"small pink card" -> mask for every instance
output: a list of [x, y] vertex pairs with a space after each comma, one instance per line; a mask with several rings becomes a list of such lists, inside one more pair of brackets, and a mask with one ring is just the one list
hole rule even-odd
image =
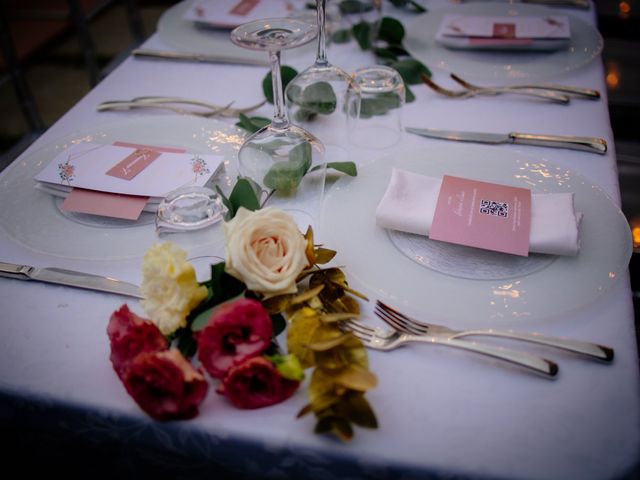
[[138, 219], [148, 200], [149, 197], [120, 194], [90, 190], [79, 188], [74, 188], [67, 196], [62, 204], [62, 208], [67, 211], [119, 218], [130, 220], [134, 220]]
[[107, 176], [108, 175], [126, 180], [130, 180], [132, 179], [141, 172], [160, 156], [161, 152], [148, 148], [137, 148], [137, 149], [106, 172]]
[[228, 13], [236, 15], [244, 16], [248, 15], [259, 2], [259, 0], [242, 0], [232, 8]]
[[431, 239], [524, 256], [528, 256], [531, 216], [531, 191], [527, 189], [444, 175], [429, 236]]

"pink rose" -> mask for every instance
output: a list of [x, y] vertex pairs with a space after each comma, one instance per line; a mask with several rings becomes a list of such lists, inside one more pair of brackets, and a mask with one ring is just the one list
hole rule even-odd
[[271, 362], [263, 357], [254, 357], [241, 364], [230, 369], [219, 388], [217, 392], [226, 396], [234, 406], [244, 409], [255, 409], [279, 403], [290, 397], [298, 387], [300, 382], [283, 378]]
[[199, 332], [198, 339], [198, 357], [206, 371], [214, 378], [223, 379], [229, 369], [242, 363], [247, 359], [261, 354], [270, 344], [272, 333], [272, 323], [269, 315], [260, 302], [252, 299], [243, 298], [220, 306], [212, 315], [206, 327]]
[[168, 348], [168, 342], [156, 325], [130, 311], [126, 304], [111, 315], [107, 329], [107, 333], [110, 339], [111, 347], [111, 353], [110, 358], [117, 375], [122, 379], [134, 358], [141, 353], [164, 351]]
[[131, 363], [123, 380], [127, 390], [142, 410], [157, 420], [186, 419], [195, 417], [198, 413], [198, 407], [205, 397], [208, 390], [208, 385], [202, 373], [194, 368], [182, 355], [177, 349], [164, 351], [143, 353], [136, 356]]

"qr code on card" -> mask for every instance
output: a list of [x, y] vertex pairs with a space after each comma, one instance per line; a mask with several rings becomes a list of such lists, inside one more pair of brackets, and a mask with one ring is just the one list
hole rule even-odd
[[507, 218], [509, 211], [509, 207], [508, 203], [482, 199], [480, 202], [480, 207], [479, 212], [482, 214], [499, 217]]

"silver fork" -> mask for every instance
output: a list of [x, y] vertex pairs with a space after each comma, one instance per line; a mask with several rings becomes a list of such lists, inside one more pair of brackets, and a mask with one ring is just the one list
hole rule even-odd
[[446, 339], [457, 339], [469, 336], [485, 336], [500, 337], [540, 344], [577, 353], [600, 360], [610, 362], [614, 357], [614, 350], [609, 347], [592, 343], [530, 333], [519, 332], [508, 330], [480, 329], [458, 331], [443, 326], [421, 322], [400, 312], [378, 300], [374, 310], [376, 315], [396, 330], [414, 335], [426, 335]]
[[515, 89], [508, 87], [492, 87], [460, 90], [456, 91], [445, 88], [437, 84], [426, 75], [422, 73], [421, 78], [424, 83], [436, 92], [451, 98], [468, 98], [480, 95], [495, 95], [504, 93], [528, 96], [552, 101], [558, 103], [567, 104], [571, 101], [568, 96], [559, 94], [551, 91], [538, 91], [531, 89]]
[[510, 85], [507, 87], [483, 87], [470, 83], [459, 76], [451, 72], [450, 77], [460, 85], [469, 90], [491, 88], [507, 88], [511, 90], [535, 90], [560, 92], [584, 97], [589, 99], [596, 100], [602, 96], [598, 90], [574, 86], [551, 84], [528, 84]]
[[452, 347], [477, 353], [505, 361], [543, 374], [550, 377], [555, 377], [559, 370], [557, 364], [549, 360], [529, 354], [463, 340], [441, 338], [427, 335], [414, 335], [393, 329], [389, 330], [369, 326], [354, 320], [341, 321], [342, 330], [348, 331], [361, 340], [366, 347], [383, 351], [390, 351], [412, 342], [434, 344]]

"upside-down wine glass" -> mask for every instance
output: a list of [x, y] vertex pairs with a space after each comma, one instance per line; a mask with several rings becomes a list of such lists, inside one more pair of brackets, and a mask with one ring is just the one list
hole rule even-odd
[[288, 85], [285, 91], [288, 112], [291, 119], [316, 136], [323, 142], [327, 151], [327, 159], [331, 161], [348, 160], [348, 154], [346, 149], [347, 141], [347, 113], [345, 109], [346, 94], [351, 83], [351, 76], [340, 68], [332, 64], [327, 60], [325, 27], [326, 19], [326, 0], [316, 0], [318, 33], [317, 46], [317, 56], [314, 64], [297, 75]]
[[241, 47], [256, 50], [267, 51], [270, 59], [274, 101], [274, 113], [271, 123], [251, 135], [243, 144], [238, 154], [240, 175], [256, 182], [268, 196], [268, 205], [280, 208], [289, 212], [302, 228], [317, 222], [321, 212], [325, 175], [324, 147], [316, 137], [299, 126], [290, 123], [285, 107], [280, 66], [280, 50], [298, 47], [314, 39], [318, 31], [313, 24], [291, 18], [271, 18], [250, 22], [239, 26], [231, 32], [231, 41]]

